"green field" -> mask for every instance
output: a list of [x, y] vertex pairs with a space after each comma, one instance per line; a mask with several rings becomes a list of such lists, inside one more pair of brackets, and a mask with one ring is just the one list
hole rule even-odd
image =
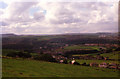
[[101, 54], [101, 56], [108, 57], [111, 59], [120, 59], [119, 57], [120, 51], [115, 52], [117, 51], [114, 52]]
[[63, 64], [54, 63], [39, 61], [24, 59], [25, 60], [21, 59], [17, 59], [19, 60], [13, 59], [2, 59], [2, 73], [3, 77], [117, 77], [119, 76], [118, 71], [118, 70], [111, 69], [99, 68], [95, 67], [81, 66], [77, 65]]
[[[120, 53], [120, 51], [116, 51], [109, 53], [104, 53], [99, 55], [106, 57], [109, 57], [109, 59], [116, 59], [116, 61], [106, 60], [77, 60], [77, 62], [79, 62], [81, 64], [85, 62], [88, 64], [93, 62], [100, 63], [104, 62], [109, 63], [115, 63], [119, 64], [118, 58], [119, 60], [120, 58], [118, 57]], [[72, 55], [75, 56], [82, 56], [91, 55], [96, 56], [97, 53], [93, 54], [89, 54], [79, 55]]]
[[91, 54], [75, 54], [71, 56], [89, 56], [87, 55], [95, 56], [100, 53], [91, 53], [93, 54], [89, 53]]
[[88, 64], [89, 64], [94, 62], [99, 64], [104, 62], [109, 63], [115, 63], [119, 64], [119, 61], [115, 61], [105, 60], [75, 60], [81, 64], [83, 64], [85, 61], [87, 65]]
[[68, 50], [73, 50], [82, 49], [95, 50], [99, 50], [99, 47], [97, 46], [88, 46], [78, 45], [74, 45], [72, 46], [68, 46], [63, 49]]

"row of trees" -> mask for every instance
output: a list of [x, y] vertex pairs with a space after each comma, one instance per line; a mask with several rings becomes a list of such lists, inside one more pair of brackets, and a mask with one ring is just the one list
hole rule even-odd
[[11, 52], [13, 53], [8, 53], [7, 56], [12, 57], [17, 57], [26, 58], [30, 58], [31, 56], [31, 54], [26, 52]]
[[66, 51], [64, 54], [65, 57], [70, 57], [74, 54], [87, 54], [98, 53], [100, 51], [96, 50], [73, 50], [69, 51]]

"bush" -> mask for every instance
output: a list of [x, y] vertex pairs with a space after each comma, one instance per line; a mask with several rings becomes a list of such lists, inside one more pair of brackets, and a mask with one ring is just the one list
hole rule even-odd
[[30, 58], [31, 57], [30, 53], [26, 53], [20, 52], [18, 54], [19, 57], [26, 58]]
[[19, 54], [16, 52], [11, 52], [13, 53], [8, 53], [7, 56], [11, 57], [15, 57]]
[[112, 48], [108, 48], [106, 51], [106, 53], [109, 53], [113, 51], [113, 49]]
[[114, 50], [116, 51], [120, 51], [120, 47], [119, 47]]
[[63, 63], [66, 64], [68, 64], [68, 61], [65, 59]]
[[51, 62], [57, 62], [55, 58], [51, 57], [53, 56], [49, 54], [41, 54], [43, 55], [38, 55], [34, 57], [35, 60], [39, 60]]
[[85, 61], [82, 65], [85, 66], [87, 65]]
[[8, 53], [7, 56], [12, 57], [16, 57], [16, 56], [24, 58], [28, 58], [32, 56], [28, 53], [20, 52], [11, 52], [13, 53]]
[[74, 65], [81, 65], [77, 62], [75, 62]]

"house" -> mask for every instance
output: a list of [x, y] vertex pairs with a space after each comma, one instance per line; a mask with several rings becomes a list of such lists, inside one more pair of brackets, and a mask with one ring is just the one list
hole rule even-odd
[[61, 63], [62, 63], [65, 61], [63, 60], [58, 61]]
[[118, 64], [114, 63], [110, 63], [112, 64], [109, 64], [109, 68], [112, 69], [117, 69], [118, 68]]
[[98, 64], [94, 62], [89, 64], [91, 65], [89, 66], [98, 67]]
[[97, 54], [96, 59], [100, 60], [104, 59], [104, 57], [99, 55], [98, 56]]
[[99, 67], [107, 68], [108, 66], [108, 64], [104, 62], [100, 64], [99, 63]]
[[118, 69], [120, 70], [120, 65], [118, 65]]
[[102, 38], [106, 37], [106, 35], [100, 35], [97, 37]]
[[74, 64], [75, 62], [75, 60], [73, 60], [72, 59], [71, 64]]
[[104, 57], [104, 60], [108, 60], [110, 58], [108, 57]]

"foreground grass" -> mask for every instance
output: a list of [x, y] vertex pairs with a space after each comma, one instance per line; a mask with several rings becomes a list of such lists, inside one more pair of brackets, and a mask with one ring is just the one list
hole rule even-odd
[[24, 59], [26, 60], [20, 59], [19, 60], [13, 59], [3, 59], [2, 62], [3, 67], [2, 68], [2, 73], [3, 77], [118, 77], [118, 70], [116, 70], [101, 68], [91, 67], [81, 66], [66, 64], [62, 64], [54, 63], [39, 61], [32, 60], [28, 60]]

